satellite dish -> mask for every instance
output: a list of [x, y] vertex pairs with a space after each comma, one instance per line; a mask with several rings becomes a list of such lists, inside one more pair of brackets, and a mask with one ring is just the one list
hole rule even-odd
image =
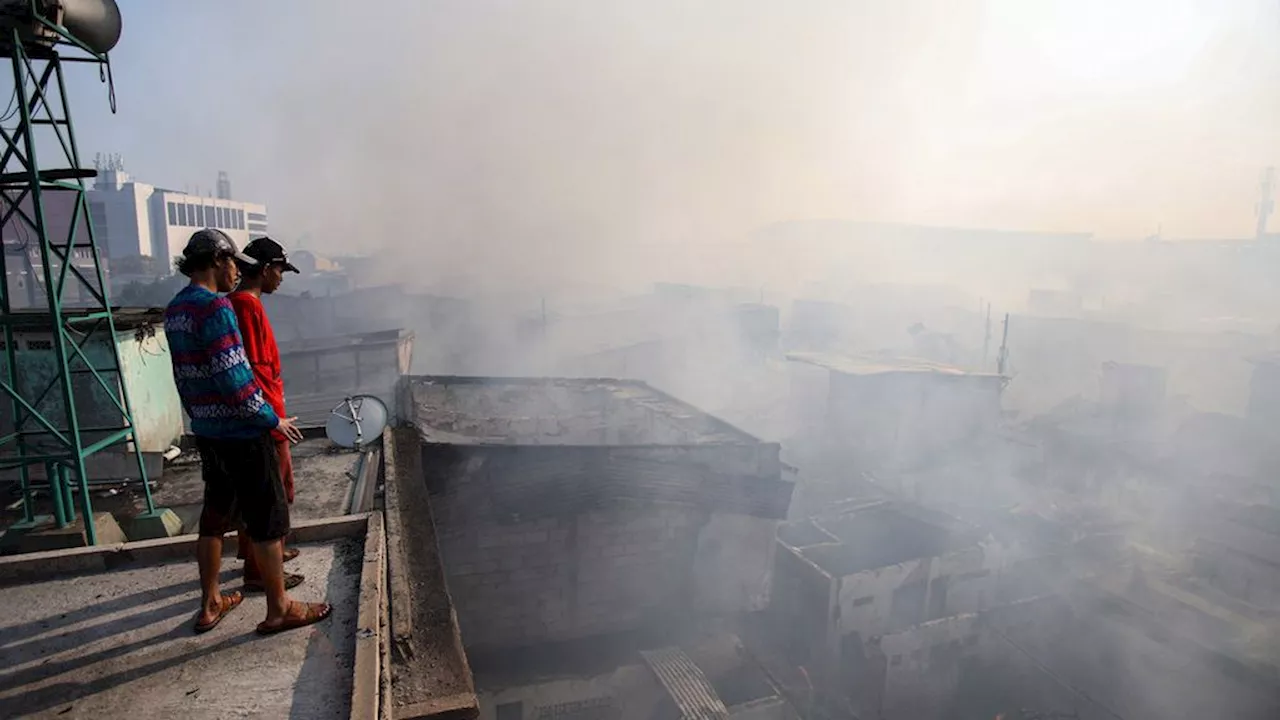
[[377, 397], [370, 395], [357, 395], [347, 398], [332, 410], [326, 425], [326, 435], [333, 442], [341, 447], [359, 449], [380, 438], [388, 420], [388, 411], [384, 403]]

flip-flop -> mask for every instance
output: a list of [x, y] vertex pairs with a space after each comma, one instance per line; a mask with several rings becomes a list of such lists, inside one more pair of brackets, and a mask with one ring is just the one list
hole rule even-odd
[[241, 604], [243, 600], [243, 594], [237, 591], [235, 592], [221, 594], [219, 600], [219, 613], [211, 622], [203, 623], [197, 622], [194, 627], [194, 633], [199, 634], [207, 632], [213, 629], [221, 622], [224, 617]]
[[268, 625], [265, 621], [257, 626], [256, 631], [259, 635], [270, 635], [315, 624], [322, 621], [330, 616], [332, 612], [332, 606], [327, 603], [304, 603], [293, 600], [288, 607], [285, 615], [279, 625]]
[[[295, 588], [304, 582], [305, 576], [294, 573], [284, 573], [284, 585], [286, 590]], [[245, 592], [265, 592], [265, 588], [261, 580], [251, 580], [245, 579], [243, 588]]]

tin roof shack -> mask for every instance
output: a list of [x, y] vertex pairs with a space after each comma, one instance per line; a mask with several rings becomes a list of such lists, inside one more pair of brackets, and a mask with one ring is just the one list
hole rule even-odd
[[1212, 717], [1257, 720], [1275, 717], [1280, 708], [1274, 678], [1179, 635], [1179, 627], [1164, 622], [1122, 599], [1080, 582], [1062, 593], [1033, 598], [974, 614], [956, 615], [882, 636], [849, 682], [873, 690], [854, 699], [861, 716], [898, 720], [929, 720], [960, 717], [1071, 717], [1083, 720], [1113, 720], [1118, 717], [1187, 720]]
[[830, 371], [826, 412], [827, 430], [837, 449], [858, 470], [903, 469], [933, 463], [937, 456], [999, 427], [1004, 378], [998, 374], [963, 371], [959, 368], [913, 360], [874, 361], [828, 354], [789, 353], [789, 360], [819, 366]]
[[615, 380], [412, 377], [401, 386], [402, 417], [412, 417], [421, 435], [422, 463], [447, 580], [470, 657], [530, 646], [679, 627], [700, 616], [728, 616], [764, 609], [770, 594], [776, 527], [787, 511], [793, 486], [782, 479], [778, 445], [761, 441], [641, 383]]
[[[770, 666], [788, 684], [813, 682], [828, 699], [840, 703], [867, 688], [852, 687], [846, 681], [867, 655], [864, 647], [876, 637], [925, 622], [1026, 596], [1039, 586], [1026, 578], [1026, 566], [1006, 554], [988, 552], [981, 542], [983, 532], [949, 516], [908, 503], [880, 501], [837, 515], [788, 524], [779, 529], [779, 547], [775, 565], [773, 598], [756, 637], [770, 659]], [[809, 679], [793, 674], [800, 667]]]

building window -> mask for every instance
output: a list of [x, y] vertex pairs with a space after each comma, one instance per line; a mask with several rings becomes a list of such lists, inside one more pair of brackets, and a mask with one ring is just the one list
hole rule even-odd
[[196, 211], [196, 206], [192, 204], [186, 204], [188, 222], [185, 224], [192, 226], [198, 225]]
[[188, 214], [187, 210], [189, 206], [185, 204], [177, 204], [177, 224], [181, 226], [188, 226]]
[[231, 227], [227, 217], [227, 209], [219, 207], [217, 210], [218, 222], [219, 227], [224, 227], [228, 228]]
[[267, 232], [268, 228], [266, 224], [261, 223], [250, 222], [248, 225], [248, 230], [251, 232], [263, 233]]
[[863, 596], [855, 599], [852, 604], [855, 607], [857, 607], [869, 604], [873, 601], [873, 596]]
[[246, 228], [245, 212], [241, 209], [237, 211], [237, 223], [238, 229], [243, 230]]
[[179, 225], [176, 206], [174, 202], [167, 202], [168, 224], [171, 225]]
[[261, 213], [257, 213], [249, 212], [248, 215], [248, 220], [251, 222], [256, 221], [265, 223], [267, 220], [267, 216]]
[[52, 340], [27, 340], [27, 348], [30, 350], [53, 350]]
[[518, 701], [516, 702], [499, 704], [496, 708], [496, 720], [523, 720], [523, 713], [522, 702]]

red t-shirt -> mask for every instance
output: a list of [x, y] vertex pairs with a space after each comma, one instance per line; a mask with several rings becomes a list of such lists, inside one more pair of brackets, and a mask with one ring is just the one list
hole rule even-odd
[[[265, 398], [281, 419], [285, 417], [284, 391], [279, 353], [273, 331], [259, 297], [247, 291], [236, 291], [227, 296], [235, 311], [245, 353]], [[272, 432], [279, 439], [283, 437], [276, 431]]]

